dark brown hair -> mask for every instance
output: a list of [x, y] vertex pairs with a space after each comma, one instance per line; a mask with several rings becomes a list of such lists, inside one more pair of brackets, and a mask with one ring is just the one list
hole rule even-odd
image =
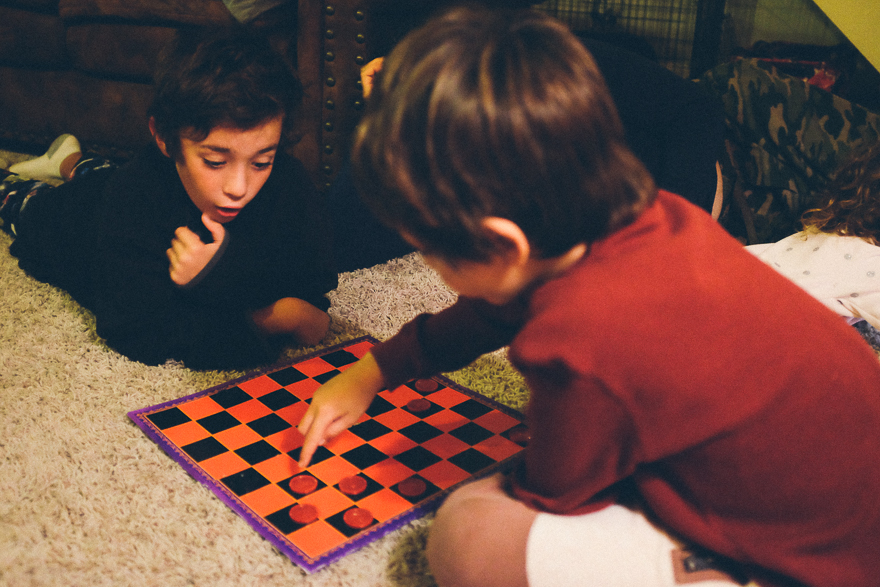
[[364, 199], [383, 222], [410, 236], [427, 251], [451, 259], [485, 260], [498, 246], [481, 229], [481, 219], [494, 215], [512, 220], [522, 229], [540, 256], [558, 256], [580, 242], [593, 242], [631, 222], [654, 197], [656, 190], [648, 172], [626, 146], [617, 112], [596, 64], [581, 42], [559, 21], [536, 11], [487, 11], [460, 7], [437, 17], [408, 35], [384, 61], [365, 115], [356, 132], [353, 157]]
[[880, 247], [880, 141], [869, 144], [856, 151], [839, 169], [824, 190], [826, 204], [819, 208], [809, 210], [801, 217], [804, 228], [838, 235], [860, 237]]
[[251, 34], [238, 26], [225, 30], [183, 30], [161, 55], [155, 75], [155, 94], [148, 115], [154, 118], [157, 132], [166, 143], [172, 157], [179, 156], [181, 134], [195, 141], [203, 140], [215, 127], [224, 126], [245, 130], [253, 128], [278, 116], [284, 116], [282, 137], [289, 138], [294, 123], [293, 116], [298, 110], [302, 97], [302, 87], [296, 76], [264, 38]]

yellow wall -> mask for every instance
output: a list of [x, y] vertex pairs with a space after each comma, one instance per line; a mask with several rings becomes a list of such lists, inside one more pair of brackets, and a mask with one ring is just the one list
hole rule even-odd
[[813, 0], [835, 24], [859, 50], [865, 58], [869, 60], [876, 69], [880, 70], [880, 34], [877, 29], [880, 25], [880, 0]]

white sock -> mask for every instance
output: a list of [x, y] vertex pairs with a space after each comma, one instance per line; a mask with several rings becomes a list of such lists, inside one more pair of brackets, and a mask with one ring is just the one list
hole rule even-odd
[[26, 178], [39, 180], [60, 179], [68, 179], [62, 177], [60, 169], [62, 164], [67, 157], [81, 152], [81, 147], [77, 139], [72, 134], [64, 134], [55, 139], [44, 155], [10, 166], [9, 171]]

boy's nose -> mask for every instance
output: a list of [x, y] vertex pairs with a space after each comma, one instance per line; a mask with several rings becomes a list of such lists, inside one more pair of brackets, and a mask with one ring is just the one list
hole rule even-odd
[[223, 189], [225, 194], [230, 197], [235, 199], [239, 199], [245, 196], [247, 192], [248, 181], [247, 174], [244, 170], [231, 170], [224, 178], [224, 184]]

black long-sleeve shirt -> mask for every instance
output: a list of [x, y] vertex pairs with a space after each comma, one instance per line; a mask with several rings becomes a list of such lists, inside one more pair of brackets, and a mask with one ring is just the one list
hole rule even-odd
[[259, 193], [232, 222], [225, 224], [226, 242], [208, 268], [194, 282], [183, 288], [171, 281], [166, 253], [178, 227], [187, 226], [208, 242], [210, 234], [201, 222], [201, 211], [192, 203], [179, 179], [173, 162], [152, 147], [116, 171], [98, 171], [59, 187], [30, 201], [18, 224], [19, 235], [9, 250], [19, 258], [21, 267], [39, 279], [64, 288], [96, 315], [97, 332], [110, 346], [129, 357], [148, 364], [158, 364], [170, 359], [182, 360], [189, 368], [248, 368], [274, 360], [286, 340], [262, 336], [250, 318], [250, 313], [284, 297], [300, 298], [325, 311], [330, 306], [325, 294], [338, 284], [329, 246], [326, 214], [301, 163], [279, 152], [270, 177]]

